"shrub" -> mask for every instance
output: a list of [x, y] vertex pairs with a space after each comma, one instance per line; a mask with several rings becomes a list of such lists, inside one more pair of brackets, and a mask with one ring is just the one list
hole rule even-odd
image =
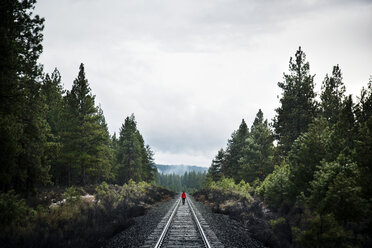
[[107, 194], [109, 190], [109, 186], [108, 185], [105, 181], [103, 182], [98, 186], [97, 186], [95, 190], [96, 190], [97, 197], [99, 196], [103, 196]]
[[246, 197], [250, 200], [253, 201], [253, 199], [249, 193], [253, 192], [253, 188], [247, 183], [243, 180], [241, 180], [239, 184], [235, 184], [234, 180], [235, 179], [222, 177], [222, 179], [216, 182], [214, 182], [214, 181], [209, 184], [209, 188], [223, 190], [233, 192], [245, 197]]
[[36, 211], [29, 207], [26, 203], [25, 199], [21, 199], [15, 192], [14, 190], [10, 190], [9, 192], [0, 194], [0, 229], [4, 230], [5, 229], [10, 227], [21, 227], [28, 223], [32, 219], [35, 217]]
[[288, 192], [290, 192], [291, 184], [289, 178], [289, 173], [290, 173], [288, 164], [283, 164], [280, 166], [275, 166], [273, 173], [269, 174], [265, 179], [261, 185], [257, 189], [257, 194], [262, 197], [267, 204], [274, 210], [278, 210], [285, 206], [289, 200]]
[[66, 198], [66, 203], [71, 204], [75, 204], [81, 202], [81, 198], [80, 194], [77, 189], [73, 186], [67, 188], [63, 195], [62, 195], [65, 200]]
[[110, 189], [108, 184], [106, 182], [102, 182], [99, 186], [96, 187], [96, 200], [97, 204], [101, 204], [103, 205], [105, 209], [111, 209], [115, 207], [116, 207], [120, 197], [118, 191], [114, 188]]
[[151, 184], [144, 181], [140, 182], [136, 185], [140, 188], [138, 189], [141, 189], [145, 194], [149, 188], [150, 189], [152, 185]]
[[362, 197], [362, 190], [359, 183], [360, 175], [357, 165], [349, 159], [343, 155], [340, 155], [336, 161], [330, 163], [324, 162], [322, 168], [315, 173], [315, 177], [311, 184], [309, 202], [313, 209], [321, 214], [328, 213], [333, 213], [335, 217], [338, 221], [356, 221], [361, 220], [366, 208], [366, 204]]
[[271, 228], [275, 229], [278, 226], [282, 225], [286, 222], [285, 218], [281, 217], [277, 219], [273, 219], [269, 220], [269, 221]]
[[36, 211], [29, 207], [24, 199], [20, 199], [13, 190], [0, 195], [0, 247], [77, 247], [81, 248], [90, 247], [100, 247], [109, 238], [133, 224], [132, 217], [143, 215], [147, 207], [151, 204], [169, 197], [170, 192], [166, 190], [158, 188], [146, 183], [135, 183], [134, 181], [122, 186], [114, 185], [109, 185], [104, 182], [96, 187], [96, 197], [97, 201], [95, 203], [82, 201], [80, 195], [85, 192], [81, 188], [69, 187], [61, 194], [66, 201], [66, 204], [57, 204], [52, 207], [46, 208], [38, 206]]
[[36, 217], [36, 211], [27, 205], [25, 199], [21, 199], [15, 192], [14, 190], [8, 191], [10, 192], [0, 194], [0, 247], [13, 247], [18, 246], [19, 241], [25, 236], [32, 231], [34, 227], [33, 222]]
[[345, 231], [337, 222], [332, 214], [328, 214], [326, 215], [317, 215], [309, 220], [309, 228], [306, 230], [301, 232], [297, 232], [298, 234], [296, 241], [299, 247], [308, 248], [318, 247], [325, 248], [330, 248], [337, 247], [344, 248], [359, 247], [353, 240], [353, 236], [351, 231]]

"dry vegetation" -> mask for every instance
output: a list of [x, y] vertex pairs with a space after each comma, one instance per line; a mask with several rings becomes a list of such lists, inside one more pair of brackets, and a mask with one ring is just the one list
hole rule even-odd
[[[132, 181], [122, 186], [103, 183], [96, 187], [79, 188], [71, 187], [64, 190], [58, 189], [46, 191], [27, 202], [12, 191], [0, 195], [0, 220], [1, 225], [0, 242], [0, 247], [97, 247], [109, 238], [132, 225], [134, 221], [133, 217], [143, 215], [149, 207], [158, 202], [168, 200], [174, 194], [167, 190], [145, 183], [136, 183]], [[95, 196], [84, 197], [87, 192]], [[52, 204], [52, 200], [59, 203]]]

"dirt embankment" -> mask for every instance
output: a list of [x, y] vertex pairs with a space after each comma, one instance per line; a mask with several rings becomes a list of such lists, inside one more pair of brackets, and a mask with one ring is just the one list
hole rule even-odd
[[290, 241], [290, 227], [284, 222], [279, 219], [265, 207], [261, 201], [246, 197], [233, 191], [218, 189], [203, 189], [198, 191], [193, 195], [195, 199], [211, 207], [213, 212], [228, 215], [229, 217], [238, 221], [243, 229], [246, 230], [247, 234], [263, 243], [265, 246], [274, 248], [281, 247], [292, 247]]

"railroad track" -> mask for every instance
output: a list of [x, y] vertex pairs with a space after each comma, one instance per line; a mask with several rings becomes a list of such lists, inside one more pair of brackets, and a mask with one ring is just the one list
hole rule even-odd
[[150, 236], [143, 247], [149, 248], [150, 247], [158, 248], [163, 247], [163, 248], [188, 247], [202, 247], [209, 248], [216, 247], [221, 248], [223, 246], [218, 240], [214, 233], [197, 210], [188, 195], [185, 205], [181, 204], [181, 199], [178, 199], [159, 224], [158, 226]]

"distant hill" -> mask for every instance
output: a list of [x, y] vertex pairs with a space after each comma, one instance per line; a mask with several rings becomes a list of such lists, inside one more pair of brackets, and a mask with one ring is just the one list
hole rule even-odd
[[159, 173], [168, 174], [172, 174], [172, 173], [180, 175], [182, 175], [186, 172], [192, 172], [190, 171], [201, 172], [205, 172], [209, 169], [206, 167], [195, 166], [189, 165], [164, 165], [156, 164], [156, 166], [158, 170]]

